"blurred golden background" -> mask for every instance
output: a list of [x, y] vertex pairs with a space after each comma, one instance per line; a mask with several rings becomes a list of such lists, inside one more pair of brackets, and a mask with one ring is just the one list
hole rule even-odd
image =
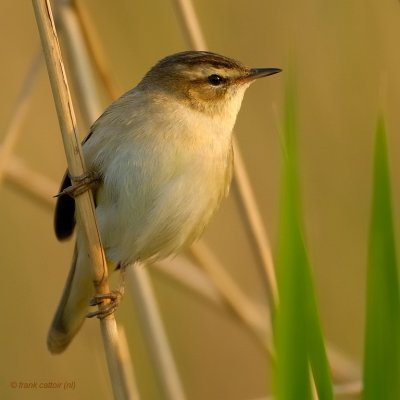
[[[294, 2], [196, 0], [194, 4], [210, 50], [235, 58], [253, 67], [281, 67], [285, 72], [254, 84], [246, 94], [235, 130], [273, 249], [276, 243], [277, 217], [279, 205], [280, 149], [279, 129], [286, 69], [293, 63], [298, 83], [301, 177], [305, 229], [323, 326], [327, 339], [357, 365], [362, 362], [366, 259], [371, 188], [373, 136], [378, 112], [383, 109], [387, 124], [395, 207], [399, 216], [400, 140], [400, 54], [398, 43], [400, 36], [400, 5], [398, 1], [347, 0]], [[47, 330], [60, 295], [69, 266], [73, 243], [58, 243], [54, 237], [51, 210], [27, 197], [5, 175], [0, 188], [0, 243], [2, 266], [1, 302], [3, 313], [0, 341], [0, 399], [110, 399], [111, 395], [97, 321], [88, 321], [67, 352], [59, 356], [51, 356], [46, 349]], [[160, 306], [188, 400], [238, 400], [263, 398], [269, 391], [270, 365], [268, 359], [238, 322], [150, 267]], [[123, 0], [112, 1], [80, 0], [87, 11], [102, 45], [114, 79], [123, 92], [134, 86], [152, 64], [166, 55], [187, 49], [172, 1], [158, 0], [150, 2]], [[4, 138], [24, 78], [40, 43], [31, 3], [3, 0], [0, 4], [2, 64], [1, 70], [0, 144]], [[30, 168], [58, 183], [64, 172], [66, 164], [46, 69], [43, 61], [14, 152]], [[230, 196], [203, 237], [245, 292], [257, 303], [266, 302], [255, 266], [256, 261], [246, 230], [238, 217], [238, 205]], [[119, 323], [125, 325], [143, 400], [162, 399], [157, 388], [136, 315], [130, 304], [129, 295], [116, 315]], [[75, 382], [75, 390], [29, 389], [12, 388], [13, 382], [66, 382]], [[105, 93], [99, 92], [104, 108], [109, 102]], [[399, 219], [394, 222], [399, 233]]]

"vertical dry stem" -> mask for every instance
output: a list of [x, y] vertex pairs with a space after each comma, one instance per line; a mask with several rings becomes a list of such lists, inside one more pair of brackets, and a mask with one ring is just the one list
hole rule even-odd
[[[62, 59], [53, 17], [49, 0], [33, 0], [36, 20], [44, 52], [58, 117], [68, 164], [68, 168], [72, 178], [82, 176], [85, 172], [85, 166], [78, 135], [76, 121]], [[94, 214], [93, 198], [91, 192], [87, 191], [76, 198], [76, 206], [78, 219], [89, 255], [91, 262], [95, 292], [101, 294], [110, 292], [107, 276], [107, 266], [98, 231]], [[118, 335], [114, 316], [110, 315], [100, 322], [104, 346], [115, 399], [129, 399], [129, 389], [124, 379], [117, 345]], [[99, 305], [100, 310], [105, 305]]]
[[206, 42], [201, 28], [193, 5], [192, 1], [188, 0], [174, 0], [173, 2], [181, 23], [181, 25], [184, 30], [184, 35], [190, 46], [191, 47], [196, 50], [207, 50]]
[[97, 91], [96, 83], [91, 66], [91, 61], [85, 43], [82, 39], [82, 34], [81, 27], [75, 11], [69, 1], [60, 3], [57, 10], [59, 17], [61, 28], [65, 34], [62, 39], [66, 50], [66, 58], [69, 62], [72, 78], [72, 83], [76, 91], [79, 102], [80, 112], [84, 119], [85, 125], [90, 126], [101, 113], [102, 111], [99, 100], [99, 95]]
[[130, 290], [137, 306], [139, 313], [141, 323], [154, 365], [154, 370], [157, 375], [163, 395], [163, 400], [184, 400], [186, 399], [182, 384], [169, 343], [152, 286], [148, 272], [142, 265], [137, 265], [127, 271], [128, 283], [132, 290]]
[[[235, 156], [234, 171], [234, 175], [236, 182], [235, 188], [237, 189], [235, 192], [240, 203], [243, 213], [244, 221], [248, 226], [252, 236], [253, 244], [260, 261], [260, 270], [263, 284], [268, 295], [271, 309], [273, 310], [277, 304], [278, 300], [278, 295], [276, 279], [273, 263], [272, 253], [270, 248], [268, 236], [261, 222], [261, 218], [246, 170], [246, 168], [237, 142], [234, 138], [233, 143]], [[191, 0], [174, 0], [174, 4], [176, 8], [181, 21], [185, 36], [192, 48], [196, 50], [206, 50], [207, 46]]]

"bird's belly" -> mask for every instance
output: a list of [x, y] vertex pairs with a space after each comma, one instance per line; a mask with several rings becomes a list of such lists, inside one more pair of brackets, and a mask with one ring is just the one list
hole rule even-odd
[[164, 171], [160, 174], [163, 165], [147, 166], [145, 175], [129, 170], [119, 175], [119, 189], [115, 190], [112, 185], [107, 186], [107, 178], [99, 196], [97, 211], [100, 231], [107, 256], [112, 262], [127, 264], [139, 260], [152, 260], [165, 257], [176, 252], [184, 246], [190, 244], [199, 237], [214, 212], [218, 207], [229, 186], [231, 161], [226, 153], [223, 157], [216, 157], [212, 159], [205, 159], [191, 160], [173, 171]]

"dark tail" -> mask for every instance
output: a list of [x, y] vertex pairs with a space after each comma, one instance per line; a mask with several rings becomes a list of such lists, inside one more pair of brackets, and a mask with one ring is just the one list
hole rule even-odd
[[81, 327], [86, 317], [89, 302], [93, 294], [92, 284], [87, 255], [79, 254], [76, 245], [71, 267], [64, 290], [64, 291], [48, 333], [47, 344], [49, 351], [54, 354], [63, 352], [68, 346]]

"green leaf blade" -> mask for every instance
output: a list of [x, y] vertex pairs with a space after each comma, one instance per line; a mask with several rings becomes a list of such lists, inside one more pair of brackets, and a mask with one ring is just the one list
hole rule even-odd
[[277, 261], [277, 276], [279, 296], [279, 305], [277, 311], [275, 323], [275, 338], [277, 358], [275, 373], [275, 391], [279, 400], [307, 400], [312, 398], [310, 380], [310, 363], [313, 372], [316, 389], [321, 400], [333, 400], [333, 395], [329, 369], [317, 308], [312, 280], [312, 276], [306, 248], [303, 236], [303, 230], [300, 211], [301, 205], [297, 172], [297, 143], [296, 98], [294, 76], [289, 73], [289, 80], [286, 87], [282, 142], [283, 153], [282, 186]]
[[383, 116], [377, 122], [375, 149], [373, 188], [371, 218], [369, 239], [367, 281], [367, 302], [365, 338], [364, 375], [364, 387], [363, 400], [371, 400], [380, 398], [390, 400], [400, 399], [400, 312], [398, 275], [391, 198], [390, 180], [386, 140], [386, 133]]

